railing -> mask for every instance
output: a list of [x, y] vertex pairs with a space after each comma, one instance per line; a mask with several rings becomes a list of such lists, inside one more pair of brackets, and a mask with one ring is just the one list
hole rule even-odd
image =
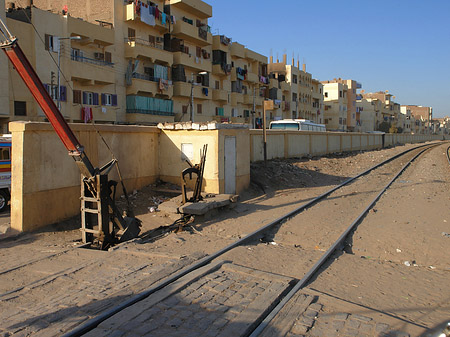
[[114, 65], [114, 63], [101, 60], [93, 59], [82, 56], [76, 55], [71, 55], [71, 60], [79, 62], [88, 63], [96, 65], [113, 67]]
[[161, 43], [154, 43], [147, 40], [142, 39], [138, 38], [129, 37], [124, 39], [124, 41], [127, 43], [133, 42], [136, 44], [147, 46], [159, 49], [164, 50], [163, 44]]
[[[133, 73], [132, 76], [132, 78], [138, 79], [155, 82], [159, 82], [161, 78], [154, 77], [147, 74]], [[168, 80], [168, 85], [172, 85], [172, 81]], [[164, 78], [163, 80], [165, 80]]]
[[155, 110], [133, 109], [126, 109], [126, 113], [130, 113], [130, 114], [134, 113], [143, 114], [157, 115], [162, 116], [173, 116], [176, 114], [172, 112], [157, 111]]

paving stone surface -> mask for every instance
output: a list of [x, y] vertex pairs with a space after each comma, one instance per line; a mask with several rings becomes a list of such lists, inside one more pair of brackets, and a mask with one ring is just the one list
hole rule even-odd
[[82, 249], [73, 249], [68, 251], [60, 252], [51, 255], [30, 259], [28, 264], [21, 261], [12, 264], [0, 272], [0, 332], [0, 336], [52, 336], [59, 335], [72, 329], [86, 320], [148, 288], [153, 284], [195, 261], [199, 256], [181, 259], [168, 259], [154, 258], [150, 255], [137, 255], [119, 250], [108, 252], [97, 251]]
[[[312, 326], [308, 326], [307, 332], [300, 334], [304, 336], [313, 337], [331, 336], [349, 337], [353, 336], [364, 337], [409, 337], [409, 334], [392, 329], [388, 324], [379, 323], [369, 317], [356, 314], [340, 313], [329, 314], [317, 309], [317, 315]], [[316, 303], [317, 307], [315, 309], [322, 306]]]
[[154, 294], [105, 321], [85, 336], [111, 336], [113, 332], [119, 336], [140, 336], [144, 335], [155, 336], [239, 336], [244, 335], [255, 328], [255, 321], [263, 317], [265, 312], [276, 304], [279, 298], [289, 287], [290, 278], [258, 271], [230, 264], [223, 264], [220, 269], [209, 272], [205, 275], [196, 278], [174, 287], [173, 291], [167, 291], [163, 294]]

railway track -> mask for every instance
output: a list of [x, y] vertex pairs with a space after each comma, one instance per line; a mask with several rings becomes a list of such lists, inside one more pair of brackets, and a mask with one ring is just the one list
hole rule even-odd
[[[280, 315], [294, 301], [305, 309], [315, 300], [310, 296], [299, 297], [299, 291], [323, 270], [328, 260], [340, 250], [352, 253], [352, 233], [372, 207], [413, 161], [426, 151], [440, 144], [428, 144], [401, 153], [348, 180], [239, 240], [183, 269], [130, 299], [86, 322], [63, 336], [91, 335], [95, 336], [108, 335], [122, 326], [130, 332], [140, 328], [149, 331], [153, 329], [152, 335], [176, 335], [175, 331], [201, 331], [201, 326], [186, 323], [191, 322], [194, 318], [187, 319], [186, 312], [191, 312], [192, 304], [198, 309], [205, 309], [210, 315], [199, 315], [204, 331], [209, 331], [213, 335], [232, 335], [255, 336], [267, 334], [271, 328], [270, 323]], [[259, 260], [268, 248], [279, 262], [273, 267], [260, 268]], [[221, 311], [222, 325], [207, 319], [216, 310]], [[317, 214], [307, 219], [316, 218], [317, 222], [304, 223], [301, 215], [307, 212]], [[287, 270], [285, 260], [297, 255], [299, 259]], [[155, 319], [173, 309], [172, 320]], [[219, 298], [219, 289], [228, 292], [228, 297]], [[249, 305], [240, 311], [233, 308], [247, 302]], [[293, 238], [298, 238], [306, 235], [305, 240], [295, 243]], [[246, 317], [247, 324], [239, 323], [241, 318]], [[319, 227], [320, 222], [325, 222], [331, 225]], [[218, 257], [232, 261], [219, 261]], [[273, 254], [274, 249], [280, 252]]]

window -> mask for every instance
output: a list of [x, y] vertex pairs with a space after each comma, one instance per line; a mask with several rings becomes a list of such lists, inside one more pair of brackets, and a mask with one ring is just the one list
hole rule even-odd
[[187, 113], [188, 111], [188, 109], [189, 105], [183, 105], [182, 108], [182, 113]]
[[216, 116], [224, 116], [224, 108], [222, 107], [216, 107]]
[[326, 97], [328, 97], [328, 92], [325, 92], [324, 95]]
[[90, 105], [99, 105], [99, 97], [98, 93], [88, 92], [83, 92], [83, 104]]
[[128, 28], [128, 38], [129, 40], [134, 41], [135, 40], [136, 32], [134, 29], [130, 28]]
[[343, 97], [343, 92], [341, 91], [339, 91], [339, 97]]
[[26, 116], [26, 102], [24, 101], [14, 101], [14, 115], [17, 116]]
[[250, 116], [250, 111], [248, 110], [244, 110], [244, 116], [245, 118], [249, 118]]
[[292, 93], [292, 101], [296, 102], [297, 100], [297, 93]]
[[340, 116], [339, 120], [339, 124], [342, 125], [342, 118]]
[[197, 104], [197, 114], [202, 114], [202, 104]]
[[48, 51], [58, 52], [58, 48], [59, 40], [53, 36], [48, 34], [45, 34], [45, 49]]
[[112, 56], [110, 52], [105, 52], [104, 54], [104, 58], [105, 62], [110, 63], [112, 63]]
[[292, 82], [295, 84], [297, 84], [298, 81], [297, 76], [298, 75], [292, 75]]
[[219, 90], [220, 88], [220, 82], [219, 81], [215, 81], [215, 89]]
[[76, 103], [80, 104], [82, 103], [81, 96], [82, 98], [81, 94], [81, 90], [73, 90], [73, 103]]

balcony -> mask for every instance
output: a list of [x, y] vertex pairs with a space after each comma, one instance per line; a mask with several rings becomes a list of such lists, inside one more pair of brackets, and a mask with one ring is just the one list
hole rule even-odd
[[243, 97], [243, 103], [245, 104], [249, 104], [247, 105], [253, 104], [253, 95], [248, 94], [244, 94]]
[[233, 106], [237, 106], [239, 104], [243, 103], [243, 95], [241, 93], [237, 93], [233, 92], [232, 94], [231, 92], [231, 105]]
[[[182, 97], [191, 97], [191, 84], [186, 82], [175, 82], [173, 86], [173, 96]], [[205, 99], [209, 100], [213, 98], [214, 92], [212, 95], [211, 93], [211, 89], [207, 88], [203, 88], [203, 87], [197, 84], [194, 84], [193, 93], [193, 97], [197, 99]], [[205, 95], [204, 89], [208, 89], [208, 96]]]
[[[135, 3], [131, 3], [133, 4], [127, 4], [124, 12], [125, 14], [125, 21], [134, 21], [141, 22], [145, 24], [147, 23], [143, 21], [141, 21], [140, 15], [136, 13], [135, 8]], [[164, 24], [163, 25], [161, 15], [157, 20], [155, 17], [155, 26], [149, 25], [148, 26], [154, 28], [163, 33], [168, 32], [169, 28], [169, 23], [170, 17], [166, 16], [166, 20]]]
[[172, 83], [170, 80], [167, 89], [161, 89], [159, 79], [151, 77], [147, 75], [143, 74], [134, 73], [132, 77], [132, 85], [127, 87], [126, 92], [127, 95], [137, 95], [141, 93], [153, 94], [154, 96], [158, 94], [163, 95], [167, 95], [170, 99], [173, 95], [173, 88]]
[[135, 39], [125, 38], [125, 58], [131, 58], [136, 59], [139, 57], [145, 57], [151, 60], [154, 64], [159, 62], [167, 64], [170, 66], [173, 64], [173, 57], [172, 53], [164, 50], [162, 44], [155, 44], [145, 40], [141, 39]]
[[224, 90], [214, 89], [212, 91], [212, 98], [214, 101], [218, 101], [227, 102], [228, 100], [228, 95], [227, 91]]
[[203, 1], [199, 0], [169, 0], [167, 4], [174, 6], [186, 12], [191, 13], [201, 19], [206, 19], [212, 17], [212, 7]]
[[230, 40], [227, 37], [219, 35], [215, 35], [214, 37], [213, 35], [212, 49], [215, 50], [219, 50], [228, 53], [230, 49], [230, 46], [231, 42], [227, 42]]
[[231, 69], [231, 64], [229, 64], [225, 65], [225, 71], [221, 64], [213, 64], [212, 67], [212, 72], [214, 75], [221, 76], [226, 76], [231, 73], [232, 67]]
[[113, 45], [115, 37], [114, 30], [112, 29], [112, 25], [108, 28], [81, 20], [82, 19], [77, 19], [67, 15], [67, 29], [71, 36], [81, 36], [80, 44], [95, 44], [105, 46]]
[[249, 82], [255, 83], [259, 83], [259, 78], [257, 74], [250, 72], [248, 72], [247, 75], [246, 81]]
[[150, 97], [139, 96], [133, 95], [128, 95], [126, 98], [126, 112], [129, 114], [142, 114], [164, 116], [174, 116], [173, 109], [173, 100], [167, 100]]
[[76, 80], [82, 82], [86, 85], [91, 85], [98, 84], [100, 85], [115, 84], [115, 75], [114, 64], [105, 61], [97, 60], [81, 56], [76, 56], [72, 55], [71, 60], [71, 64], [70, 68], [72, 80]]
[[239, 58], [245, 58], [245, 47], [242, 45], [236, 42], [233, 42], [231, 46], [231, 56], [233, 56]]
[[[212, 44], [212, 36], [210, 32], [208, 32], [201, 27], [196, 27], [182, 20], [178, 20], [174, 26], [173, 24], [173, 29], [172, 34], [178, 38], [184, 40], [188, 41], [199, 46], [205, 47]], [[204, 38], [200, 37], [204, 35]]]
[[188, 54], [181, 52], [175, 52], [173, 53], [174, 59], [173, 61], [175, 65], [176, 65], [180, 64], [197, 70], [200, 72], [202, 71], [211, 72], [212, 68], [212, 64], [210, 59], [204, 59], [200, 57], [191, 56]]
[[284, 82], [280, 82], [281, 89], [280, 87], [280, 89], [284, 92], [289, 92], [291, 89], [290, 85], [287, 82], [283, 81]]

